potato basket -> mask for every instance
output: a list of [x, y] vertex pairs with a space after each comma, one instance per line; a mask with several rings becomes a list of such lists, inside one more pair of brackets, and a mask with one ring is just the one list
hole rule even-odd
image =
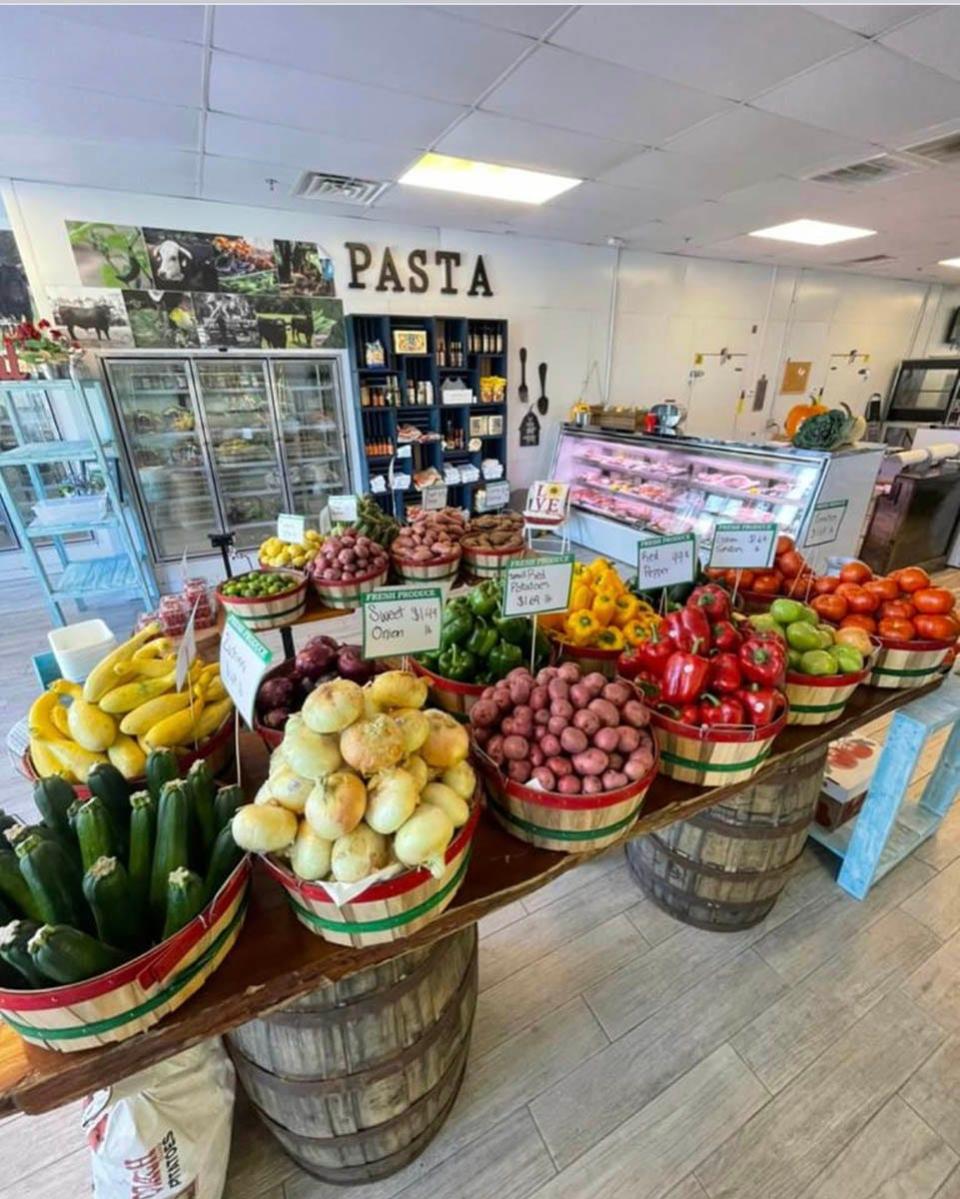
[[0, 1017], [26, 1041], [57, 1052], [75, 1052], [126, 1040], [148, 1029], [184, 1003], [214, 973], [235, 944], [245, 919], [247, 886], [251, 870], [250, 858], [245, 856], [204, 910], [172, 937], [109, 972], [75, 984], [23, 991], [0, 988]]
[[483, 549], [467, 545], [462, 546], [462, 561], [465, 572], [471, 577], [477, 579], [496, 578], [504, 571], [508, 563], [524, 558], [527, 552], [525, 546], [521, 543], [517, 546], [495, 549]]
[[384, 585], [389, 573], [389, 566], [350, 581], [338, 582], [323, 581], [311, 574], [312, 585], [316, 594], [328, 607], [347, 609], [355, 608], [359, 605], [360, 597]]
[[410, 658], [409, 663], [413, 673], [426, 679], [430, 688], [430, 704], [439, 708], [462, 720], [467, 718], [471, 709], [486, 689], [487, 685], [455, 681], [435, 673], [414, 658]]
[[880, 649], [873, 663], [869, 681], [872, 686], [885, 689], [902, 689], [922, 687], [934, 681], [940, 676], [953, 643], [924, 639], [917, 639], [902, 641], [880, 636]]
[[295, 622], [303, 615], [306, 605], [308, 579], [304, 572], [291, 569], [274, 569], [264, 573], [279, 574], [289, 577], [290, 588], [269, 596], [249, 597], [226, 595], [222, 590], [222, 585], [218, 585], [215, 590], [216, 599], [226, 612], [232, 613], [253, 631], [264, 631], [285, 626]]
[[469, 819], [456, 833], [446, 851], [443, 875], [436, 879], [426, 867], [405, 870], [394, 877], [374, 882], [359, 894], [338, 907], [323, 884], [307, 882], [296, 877], [283, 862], [274, 857], [262, 857], [266, 869], [284, 889], [295, 916], [309, 931], [332, 943], [356, 948], [400, 941], [416, 932], [445, 910], [456, 894], [466, 873], [481, 807], [479, 790], [474, 798]]
[[684, 724], [654, 710], [651, 714], [651, 724], [659, 747], [661, 772], [676, 780], [703, 786], [723, 786], [747, 781], [759, 770], [770, 754], [774, 740], [787, 724], [788, 711], [784, 711], [777, 720], [764, 727], [738, 726], [703, 728]]
[[610, 680], [616, 679], [618, 660], [624, 649], [605, 649], [597, 647], [580, 647], [567, 642], [554, 639], [557, 650], [557, 663], [569, 661], [579, 666], [583, 675], [597, 671]]
[[458, 546], [453, 553], [424, 562], [416, 561], [391, 552], [391, 561], [397, 574], [405, 582], [437, 582], [455, 578], [459, 570], [461, 559], [461, 551]]

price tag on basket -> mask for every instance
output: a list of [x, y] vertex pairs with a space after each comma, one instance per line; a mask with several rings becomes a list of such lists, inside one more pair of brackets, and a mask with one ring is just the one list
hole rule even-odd
[[574, 558], [573, 554], [545, 555], [536, 559], [524, 559], [506, 564], [502, 609], [504, 616], [532, 615], [567, 610], [570, 602]]
[[350, 524], [356, 522], [358, 513], [357, 502], [357, 497], [351, 493], [342, 495], [332, 495], [328, 497], [327, 509], [331, 522]]
[[306, 517], [298, 515], [285, 513], [279, 513], [277, 520], [277, 537], [282, 541], [293, 543], [302, 543], [304, 539], [306, 522]]
[[435, 484], [423, 488], [421, 492], [421, 508], [425, 511], [435, 511], [443, 509], [447, 503], [447, 486], [443, 484]]
[[361, 596], [362, 638], [362, 657], [367, 658], [407, 655], [437, 651], [440, 645], [443, 605], [443, 593], [440, 587], [422, 587], [413, 586], [375, 590]]
[[848, 505], [847, 499], [840, 499], [815, 505], [803, 545], [805, 549], [836, 542]]
[[190, 665], [197, 656], [195, 630], [195, 618], [199, 602], [199, 596], [194, 604], [179, 647], [176, 661], [175, 688], [178, 692], [182, 690], [187, 680]]
[[637, 590], [644, 591], [690, 582], [695, 579], [699, 564], [697, 557], [696, 536], [692, 533], [653, 537], [637, 542]]
[[710, 567], [728, 569], [769, 568], [774, 560], [778, 529], [777, 523], [718, 523], [715, 527], [709, 562]]
[[248, 726], [252, 727], [255, 702], [260, 681], [272, 662], [274, 656], [272, 651], [232, 613], [228, 613], [220, 645], [220, 675], [222, 683]]

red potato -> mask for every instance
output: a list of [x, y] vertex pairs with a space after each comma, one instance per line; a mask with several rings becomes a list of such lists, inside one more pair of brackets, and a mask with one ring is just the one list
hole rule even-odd
[[533, 741], [538, 744], [542, 744], [543, 740], [551, 735], [545, 725], [538, 724], [534, 726]]
[[471, 724], [476, 728], [489, 728], [495, 725], [499, 718], [499, 711], [493, 700], [481, 698], [472, 708], [470, 714]]
[[549, 732], [541, 738], [539, 744], [546, 756], [549, 759], [561, 753], [561, 744], [557, 736]]
[[533, 720], [533, 713], [527, 708], [522, 710], [524, 714], [520, 715], [522, 709], [518, 708], [513, 718], [514, 732], [521, 736], [531, 737], [534, 725]]
[[625, 759], [624, 755], [618, 752], [609, 754], [609, 761], [610, 769], [618, 771], [622, 770]]
[[508, 679], [511, 698], [514, 703], [518, 705], [524, 705], [528, 703], [532, 689], [532, 684], [530, 678], [516, 678], [512, 679]]
[[501, 721], [500, 728], [501, 732], [506, 736], [513, 736], [516, 732], [514, 720], [512, 716], [507, 716]]
[[503, 748], [503, 738], [500, 734], [496, 734], [490, 738], [486, 748], [487, 755], [497, 764], [502, 763], [504, 759]]
[[558, 782], [557, 787], [558, 791], [563, 794], [578, 794], [581, 790], [581, 779], [572, 774], [561, 777]]
[[575, 683], [580, 680], [580, 670], [576, 663], [566, 662], [560, 665], [558, 669], [558, 678], [568, 683]]
[[557, 678], [550, 681], [548, 685], [548, 691], [551, 701], [558, 700], [568, 700], [569, 696], [569, 684], [561, 678]]
[[578, 709], [585, 709], [593, 697], [591, 690], [581, 681], [570, 686], [569, 697], [571, 703]]
[[556, 678], [557, 672], [557, 668], [551, 666], [542, 668], [536, 676], [536, 684], [539, 686], [547, 686], [552, 680]]
[[615, 681], [606, 684], [601, 693], [602, 697], [617, 706], [620, 707], [634, 697], [634, 691], [628, 683]]
[[560, 779], [573, 773], [573, 766], [570, 759], [561, 755], [557, 755], [548, 758], [545, 765]]
[[641, 735], [639, 730], [632, 726], [628, 725], [622, 725], [616, 730], [619, 738], [618, 748], [621, 753], [629, 755], [639, 748], [641, 741]]
[[550, 732], [559, 737], [565, 728], [569, 727], [569, 719], [563, 716], [551, 715], [547, 726]]
[[515, 735], [507, 735], [503, 741], [503, 752], [505, 757], [512, 761], [519, 761], [528, 758], [530, 747], [528, 741], [524, 737]]
[[589, 742], [585, 732], [575, 727], [567, 726], [560, 735], [560, 743], [563, 750], [570, 754], [579, 754], [588, 748]]
[[523, 679], [532, 683], [532, 677], [526, 666], [519, 666], [511, 669], [504, 678], [508, 683], [515, 679]]
[[568, 722], [572, 720], [574, 713], [574, 707], [568, 700], [558, 699], [553, 699], [550, 706], [551, 716], [559, 717]]
[[514, 781], [521, 783], [526, 783], [531, 776], [532, 768], [528, 760], [510, 760], [508, 766], [508, 777]]
[[592, 738], [593, 745], [607, 754], [617, 751], [619, 747], [619, 729], [610, 727], [601, 727]]
[[531, 689], [531, 691], [528, 702], [530, 707], [535, 711], [539, 711], [548, 707], [550, 702], [549, 695], [546, 686], [538, 685]]
[[530, 762], [533, 767], [542, 766], [546, 759], [542, 748], [538, 745], [532, 745], [530, 751]]
[[475, 728], [472, 733], [473, 738], [477, 745], [482, 748], [488, 743], [492, 735], [492, 730], [488, 728]]
[[625, 786], [630, 781], [626, 773], [613, 769], [609, 769], [602, 775], [602, 786], [604, 791], [612, 791]]
[[548, 708], [542, 708], [534, 711], [534, 724], [538, 727], [542, 726], [545, 727], [550, 719], [550, 713]]
[[648, 709], [638, 700], [632, 699], [623, 705], [622, 714], [623, 718], [626, 723], [638, 729], [645, 728], [649, 723], [650, 717]]
[[572, 722], [575, 727], [582, 730], [588, 737], [592, 737], [602, 725], [599, 716], [594, 712], [582, 708], [574, 713]]
[[597, 794], [602, 793], [605, 789], [604, 785], [601, 780], [595, 776], [588, 776], [582, 779], [582, 792], [585, 794]]
[[650, 772], [650, 764], [645, 764], [639, 759], [629, 758], [624, 766], [623, 772], [631, 781], [638, 781], [644, 778]]
[[591, 748], [574, 756], [572, 760], [573, 769], [581, 776], [592, 775], [601, 775], [609, 766], [609, 759], [607, 754], [598, 748]]
[[593, 698], [601, 695], [604, 687], [608, 681], [606, 677], [600, 672], [595, 671], [587, 674], [581, 681], [590, 689]]
[[620, 723], [620, 715], [617, 709], [610, 701], [600, 698], [596, 698], [590, 701], [588, 710], [594, 712], [599, 718], [601, 723], [609, 727], [617, 727]]
[[552, 770], [545, 766], [539, 766], [534, 769], [532, 773], [534, 778], [545, 791], [554, 791], [558, 782]]

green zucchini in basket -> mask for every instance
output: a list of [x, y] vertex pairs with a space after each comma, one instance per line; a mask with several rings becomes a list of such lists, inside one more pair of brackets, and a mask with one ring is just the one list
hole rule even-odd
[[180, 779], [165, 783], [162, 789], [158, 809], [156, 838], [149, 890], [149, 909], [152, 925], [158, 933], [163, 927], [166, 915], [168, 878], [172, 871], [189, 865], [190, 802], [186, 786]]
[[80, 808], [76, 815], [75, 822], [76, 834], [80, 849], [83, 871], [86, 872], [100, 857], [117, 855], [119, 851], [119, 840], [110, 814], [104, 800], [93, 794]]
[[52, 925], [48, 923], [38, 929], [28, 942], [28, 951], [35, 967], [45, 979], [55, 984], [64, 985], [80, 982], [115, 968], [123, 963], [127, 957], [124, 953], [71, 926], [62, 924]]
[[40, 908], [33, 896], [20, 867], [16, 853], [10, 849], [0, 849], [0, 894], [14, 910], [16, 916], [24, 916], [37, 921], [42, 918]]
[[208, 903], [213, 898], [244, 856], [244, 851], [237, 846], [232, 834], [231, 824], [227, 823], [219, 832], [214, 843], [206, 873], [205, 884]]
[[215, 806], [215, 788], [213, 776], [206, 761], [198, 758], [190, 767], [187, 774], [187, 782], [192, 804], [193, 813], [198, 830], [202, 853], [202, 859], [205, 865], [211, 851], [217, 832]]
[[118, 949], [134, 952], [144, 947], [147, 939], [145, 925], [140, 907], [133, 894], [126, 870], [115, 857], [102, 857], [85, 873], [82, 886], [84, 896], [93, 914], [100, 940]]
[[168, 879], [165, 921], [161, 939], [166, 940], [188, 924], [204, 908], [206, 901], [206, 887], [199, 875], [183, 866], [171, 872]]
[[31, 988], [47, 986], [47, 981], [35, 965], [28, 951], [28, 943], [41, 926], [38, 922], [26, 919], [10, 921], [0, 929], [0, 957], [8, 966], [17, 971], [22, 980], [21, 985]]
[[92, 793], [102, 801], [110, 817], [116, 837], [118, 852], [124, 857], [128, 849], [130, 812], [129, 800], [130, 788], [120, 771], [109, 762], [95, 764], [88, 773], [86, 783]]
[[145, 916], [148, 910], [151, 876], [156, 835], [157, 805], [149, 791], [140, 791], [131, 795], [130, 845], [128, 863], [128, 874], [131, 888], [140, 910]]
[[69, 817], [70, 810], [76, 799], [73, 787], [58, 775], [52, 775], [37, 781], [34, 787], [33, 797], [35, 805], [47, 827], [56, 831], [66, 838], [74, 836]]
[[234, 784], [220, 787], [217, 792], [214, 803], [216, 828], [218, 832], [230, 824], [237, 809], [246, 803], [244, 795], [240, 786]]
[[176, 755], [171, 749], [161, 749], [153, 751], [148, 755], [145, 768], [145, 775], [148, 789], [155, 801], [159, 802], [162, 790], [165, 784], [177, 779], [179, 774], [179, 763]]
[[57, 840], [43, 839], [31, 833], [17, 844], [16, 854], [20, 870], [43, 921], [49, 924], [71, 924], [78, 928], [91, 927], [90, 914], [84, 901], [81, 883], [74, 864], [67, 852]]

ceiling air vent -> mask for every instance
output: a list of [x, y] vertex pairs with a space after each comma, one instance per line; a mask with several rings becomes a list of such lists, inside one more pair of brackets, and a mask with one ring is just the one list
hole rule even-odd
[[872, 264], [889, 261], [893, 261], [895, 257], [881, 253], [873, 255], [844, 260], [835, 264], [847, 266]]
[[292, 191], [292, 196], [319, 201], [362, 206], [370, 203], [379, 196], [387, 185], [383, 182], [369, 180], [348, 176], [342, 176], [316, 171], [305, 171]]
[[873, 185], [911, 174], [920, 169], [919, 165], [910, 163], [887, 154], [883, 154], [866, 160], [809, 177], [809, 181], [852, 188], [856, 188]]
[[950, 164], [960, 161], [960, 133], [955, 132], [938, 138], [904, 148], [904, 152], [923, 158], [941, 165]]

